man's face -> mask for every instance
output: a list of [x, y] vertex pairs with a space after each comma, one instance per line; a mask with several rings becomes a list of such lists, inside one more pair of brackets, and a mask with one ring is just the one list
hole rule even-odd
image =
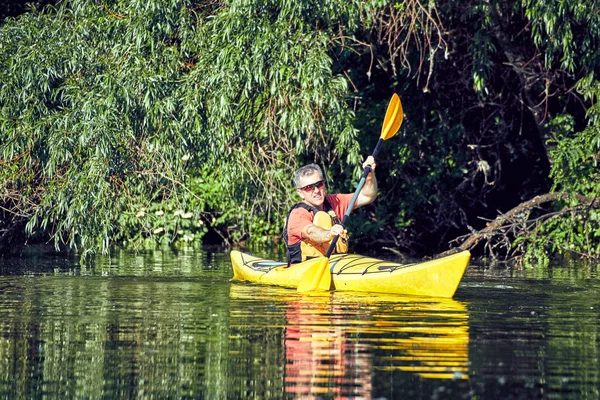
[[324, 181], [322, 177], [317, 171], [312, 174], [304, 177], [299, 178], [299, 187], [297, 190], [297, 192], [302, 198], [305, 202], [315, 207], [320, 208], [322, 207], [325, 197], [325, 188]]

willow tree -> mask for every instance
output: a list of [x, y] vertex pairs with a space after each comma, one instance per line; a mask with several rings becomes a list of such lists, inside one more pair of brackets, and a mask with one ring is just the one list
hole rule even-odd
[[298, 163], [310, 160], [356, 165], [359, 161], [352, 111], [346, 106], [347, 81], [332, 73], [328, 49], [331, 32], [359, 16], [361, 3], [323, 2], [246, 2], [214, 3], [156, 0], [92, 2], [73, 0], [5, 22], [0, 28], [0, 125], [2, 242], [23, 239], [22, 228], [28, 237], [52, 238], [56, 245], [78, 246], [85, 251], [106, 250], [117, 239], [158, 236], [170, 241], [185, 232], [202, 236], [208, 225], [228, 221], [242, 233], [258, 221], [280, 221], [285, 205], [291, 201], [289, 174]]
[[183, 62], [177, 47], [170, 45], [168, 39], [176, 37], [178, 26], [193, 26], [193, 20], [182, 2], [164, 2], [159, 9], [158, 3], [100, 4], [73, 1], [64, 3], [60, 7], [24, 14], [19, 19], [6, 21], [0, 30], [1, 120], [2, 187], [3, 243], [10, 239], [22, 240], [21, 230], [26, 227], [26, 235], [54, 239], [55, 245], [66, 244], [88, 250], [100, 247], [107, 249], [115, 231], [119, 214], [137, 208], [137, 198], [149, 199], [172, 196], [174, 184], [183, 174], [182, 158], [187, 154], [184, 144], [193, 135], [183, 132], [176, 116], [180, 109], [175, 93]]

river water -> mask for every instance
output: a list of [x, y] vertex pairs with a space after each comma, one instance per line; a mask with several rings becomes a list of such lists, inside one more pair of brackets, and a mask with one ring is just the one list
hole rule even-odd
[[17, 259], [0, 259], [0, 399], [125, 399], [598, 399], [600, 395], [600, 284], [596, 266], [560, 265], [545, 269], [533, 266], [517, 268], [470, 265], [454, 299], [442, 299], [353, 293], [299, 294], [294, 290], [231, 282], [232, 270], [227, 253], [205, 250], [136, 252], [115, 249], [110, 257], [98, 256], [86, 267], [66, 255], [32, 253]]

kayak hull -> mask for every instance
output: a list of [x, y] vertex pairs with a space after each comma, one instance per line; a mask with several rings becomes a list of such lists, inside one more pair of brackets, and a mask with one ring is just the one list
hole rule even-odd
[[[458, 287], [470, 260], [470, 252], [462, 251], [455, 254], [441, 258], [413, 264], [403, 264], [386, 261], [354, 254], [340, 254], [332, 255], [329, 260], [329, 266], [332, 272], [332, 289], [339, 291], [349, 291], [383, 293], [452, 298]], [[316, 263], [320, 262], [322, 258], [312, 259], [292, 266], [288, 268], [286, 263], [261, 258], [250, 254], [232, 250], [230, 254], [234, 273], [233, 280], [246, 281], [261, 284], [297, 288], [305, 272]]]

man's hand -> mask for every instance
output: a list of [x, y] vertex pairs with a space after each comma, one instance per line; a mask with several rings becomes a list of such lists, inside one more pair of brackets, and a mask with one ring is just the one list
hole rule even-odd
[[368, 156], [366, 160], [362, 163], [363, 171], [367, 166], [371, 166], [372, 171], [371, 172], [371, 173], [375, 171], [376, 165], [375, 160], [373, 156]]
[[347, 230], [341, 225], [339, 224], [335, 224], [337, 225], [333, 225], [330, 231], [331, 237], [332, 238], [335, 236], [339, 236], [342, 238], [347, 238]]

